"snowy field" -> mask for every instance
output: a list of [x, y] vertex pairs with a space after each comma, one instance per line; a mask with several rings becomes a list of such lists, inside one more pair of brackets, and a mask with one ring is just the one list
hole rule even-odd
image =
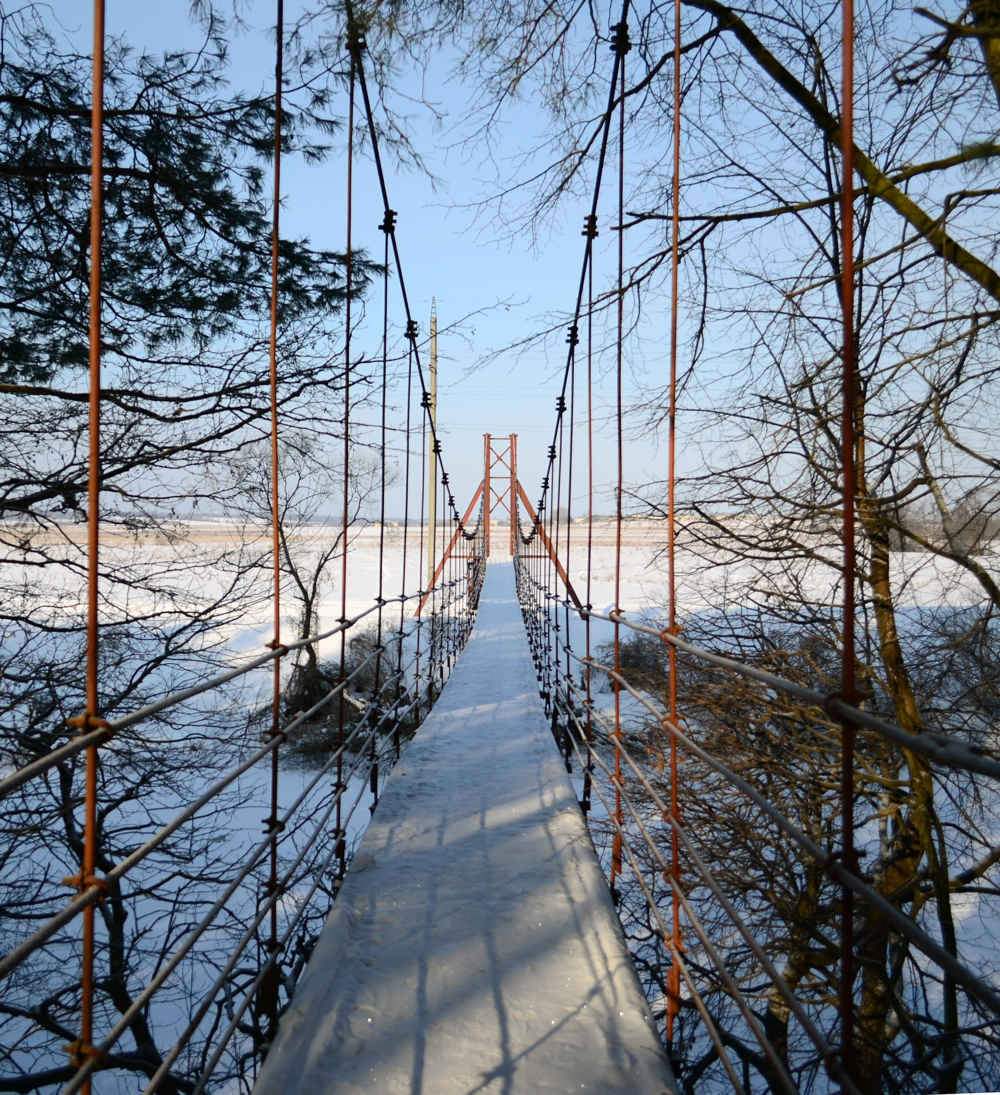
[[[229, 598], [235, 607], [205, 634], [204, 643], [231, 664], [262, 653], [273, 636], [269, 530], [203, 522], [179, 525], [169, 537], [102, 529], [102, 622], [109, 623], [139, 618], [155, 636], [158, 626], [168, 631], [182, 611], [210, 613]], [[34, 536], [25, 547], [25, 563], [5, 562], [2, 577], [8, 595], [31, 607], [35, 619], [54, 625], [79, 620], [83, 605], [85, 529], [69, 526]], [[352, 530], [348, 549], [346, 612], [349, 618], [371, 608], [380, 590], [387, 601], [425, 586], [427, 569], [426, 529], [389, 524]], [[734, 614], [752, 602], [761, 576], [761, 566], [708, 559], [689, 550], [692, 536], [682, 531], [676, 552], [679, 615]], [[918, 626], [924, 611], [975, 606], [983, 601], [979, 586], [965, 570], [927, 554], [897, 553], [892, 558], [894, 590], [902, 618]], [[620, 605], [629, 618], [661, 615], [666, 603], [665, 527], [662, 521], [627, 520], [622, 532]], [[615, 607], [616, 530], [612, 521], [595, 522], [588, 552], [588, 526], [580, 521], [562, 532], [560, 551], [579, 598], [603, 614]], [[290, 538], [290, 551], [301, 573], [317, 578], [318, 598], [314, 632], [333, 628], [342, 614], [341, 558], [337, 551], [338, 527], [305, 527]], [[236, 783], [226, 850], [235, 860], [259, 839], [268, 779], [262, 764]], [[965, 956], [988, 963], [995, 957], [993, 925], [981, 894], [956, 894], [953, 905]], [[801, 568], [794, 581], [795, 594], [820, 603], [829, 601], [838, 581], [835, 570], [817, 563]], [[238, 693], [229, 693], [238, 707], [249, 714], [267, 700], [271, 672], [259, 670], [245, 678]], [[353, 779], [346, 799], [362, 796], [347, 826], [349, 848], [355, 847], [368, 822], [372, 795]], [[282, 638], [297, 637], [302, 612], [291, 579], [283, 578]], [[284, 808], [300, 793], [312, 772], [285, 768], [280, 775], [280, 798]], [[509, 529], [497, 524], [493, 536], [492, 562], [508, 562]], [[158, 1012], [160, 1030], [182, 1027], [186, 1010]], [[340, 640], [337, 635], [319, 644], [320, 661], [339, 658]], [[610, 640], [614, 631], [610, 624], [592, 623], [592, 648]], [[763, 568], [767, 584], [777, 589], [793, 578], [773, 566]], [[385, 628], [399, 628], [399, 602], [384, 608]], [[292, 890], [282, 900], [282, 915], [293, 913], [300, 894]], [[1000, 556], [985, 556], [979, 560], [991, 573], [1000, 576]], [[582, 627], [570, 625], [573, 648], [582, 652]], [[608, 711], [612, 703], [609, 692], [595, 695], [598, 708]], [[404, 625], [412, 625], [415, 599], [403, 608]], [[990, 825], [980, 835], [989, 842], [1000, 838]], [[573, 775], [578, 795], [582, 790], [575, 762]], [[195, 972], [191, 985], [201, 985], [204, 976]], [[42, 559], [66, 565], [37, 566]], [[164, 817], [176, 804], [162, 803]], [[317, 574], [319, 560], [331, 556]], [[626, 715], [635, 704], [624, 701]]]

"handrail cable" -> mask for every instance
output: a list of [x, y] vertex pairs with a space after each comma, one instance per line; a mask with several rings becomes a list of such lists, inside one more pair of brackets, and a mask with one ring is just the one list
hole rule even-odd
[[[670, 729], [682, 746], [711, 767], [750, 798], [837, 881], [849, 886], [853, 892], [875, 908], [892, 923], [894, 929], [910, 941], [995, 1013], [1000, 1016], [1000, 992], [977, 976], [888, 901], [865, 883], [859, 876], [843, 867], [839, 857], [825, 852], [747, 782], [688, 738], [674, 725]], [[618, 683], [662, 722], [663, 716], [650, 701], [618, 674]], [[615, 671], [592, 660], [593, 667], [611, 676]]]
[[[746, 998], [733, 979], [696, 914], [687, 901], [672, 863], [668, 863], [661, 853], [628, 793], [622, 787], [622, 800], [643, 838], [644, 842], [656, 859], [663, 876], [674, 890], [675, 899], [683, 904], [701, 942], [755, 1037], [770, 1061], [781, 1084], [787, 1095], [799, 1094], [775, 1048], [762, 1029], [760, 1022]], [[615, 822], [634, 873], [642, 888], [648, 906], [659, 924], [661, 939], [677, 956], [682, 953], [673, 928], [668, 929], [637, 864], [626, 830]], [[613, 813], [609, 803], [598, 787], [594, 790], [610, 818]], [[611, 781], [614, 774], [595, 751], [595, 760]], [[665, 820], [669, 821], [669, 813], [657, 795], [655, 800]], [[581, 768], [586, 760], [580, 753], [579, 746], [575, 740], [573, 744]], [[692, 996], [697, 998], [701, 994], [692, 986]], [[581, 730], [579, 721], [573, 713], [573, 720]], [[627, 757], [627, 763], [632, 767], [631, 757]]]
[[[255, 929], [269, 910], [274, 907], [283, 895], [303, 858], [323, 830], [335, 807], [340, 807], [348, 784], [337, 782], [335, 793], [311, 835], [282, 879], [279, 891], [268, 895], [267, 901], [243, 935], [213, 984], [190, 1019], [187, 1026], [166, 1056], [144, 1092], [153, 1092], [188, 1043], [233, 969], [241, 953], [252, 940]], [[301, 902], [294, 918], [276, 947], [272, 949], [248, 991], [246, 1002], [250, 1001], [286, 944], [291, 932], [308, 906], [308, 899]], [[343, 841], [341, 837], [333, 841], [329, 852], [321, 868], [313, 871], [314, 883], [309, 892], [309, 897], [314, 892], [332, 861], [338, 858]], [[345, 825], [363, 797], [366, 781], [362, 778], [358, 793], [345, 819]], [[348, 775], [349, 780], [366, 759], [363, 746]], [[203, 1071], [202, 1079], [207, 1079], [219, 1058], [213, 1058], [211, 1066]], [[219, 1044], [223, 1051], [229, 1037]], [[72, 1095], [68, 1090], [60, 1095]]]
[[925, 730], [914, 734], [846, 702], [837, 692], [822, 693], [763, 670], [697, 647], [669, 633], [669, 629], [658, 629], [626, 620], [624, 614], [589, 612], [582, 610], [579, 614], [613, 623], [617, 622], [633, 631], [656, 636], [679, 651], [689, 654], [719, 667], [759, 681], [805, 701], [841, 719], [848, 718], [858, 725], [871, 730], [892, 744], [922, 756], [940, 765], [1000, 778], [1000, 761], [988, 757], [981, 747], [963, 742], [943, 732]]
[[[20, 768], [0, 782], [0, 799], [30, 780], [43, 774], [54, 766], [95, 745], [109, 742], [116, 731], [126, 728], [185, 701], [220, 687], [225, 684], [290, 653], [322, 641], [350, 628], [379, 609], [377, 604], [323, 632], [273, 648], [249, 661], [214, 676], [198, 684], [179, 690], [116, 719], [106, 721], [100, 729], [79, 737]], [[392, 600], [404, 602], [420, 597], [420, 591]]]
[[[592, 701], [567, 677], [567, 701], [576, 701], [588, 717], [585, 725], [572, 702], [565, 703], [564, 711], [577, 730], [570, 738], [582, 771], [596, 763], [618, 793], [661, 869], [665, 880], [701, 938], [698, 920], [683, 890], [677, 873], [666, 861], [642, 821], [641, 814], [624, 789], [621, 774], [606, 762], [588, 736], [590, 719], [603, 727], [618, 753], [651, 800], [738, 931], [744, 938], [816, 1047], [831, 1076], [846, 1091], [857, 1091], [841, 1051], [836, 1054], [806, 1015], [802, 1006], [704, 863], [674, 811], [650, 783], [637, 760], [625, 746], [613, 721], [593, 709]], [[848, 886], [859, 900], [877, 909], [897, 932], [938, 965], [943, 972], [989, 1008], [1000, 1014], [1000, 993], [932, 939], [908, 917], [819, 846], [746, 781], [691, 740], [668, 714], [612, 667], [571, 653], [572, 659], [585, 671], [601, 672], [640, 703], [685, 751], [708, 765], [750, 799], [839, 884]], [[597, 782], [591, 786], [602, 803], [635, 873], [644, 896], [660, 926], [659, 934], [676, 959], [697, 1007], [697, 993], [685, 972], [680, 948], [675, 948], [632, 854], [624, 825], [616, 816], [616, 804], [604, 796]], [[535, 627], [528, 626], [534, 650], [538, 612], [532, 609], [532, 597], [545, 596], [540, 583], [529, 575], [519, 557], [515, 557], [519, 588], [526, 622], [535, 621]], [[645, 632], [662, 637], [664, 633], [645, 627]], [[594, 618], [614, 621], [599, 613], [589, 613]], [[587, 759], [580, 755], [581, 744], [588, 751]], [[680, 651], [691, 646], [677, 641]]]
[[278, 734], [273, 736], [247, 760], [228, 772], [189, 806], [158, 830], [153, 836], [114, 867], [101, 879], [91, 885], [73, 901], [48, 920], [30, 937], [0, 959], [0, 979], [5, 976], [24, 961], [61, 927], [104, 895], [107, 885], [117, 881], [164, 842], [175, 831], [244, 772], [273, 751], [290, 732], [317, 714], [363, 672], [374, 655], [374, 651], [347, 679], [339, 683], [307, 711], [298, 713]]
[[[247, 861], [223, 891], [209, 911], [167, 959], [151, 981], [136, 997], [98, 1047], [102, 1053], [107, 1053], [170, 975], [205, 932], [239, 886], [257, 865], [273, 843], [270, 832], [252, 850]], [[282, 826], [293, 815], [322, 776], [326, 774], [349, 743], [345, 742], [343, 748], [339, 749], [318, 772], [281, 819]], [[254, 932], [273, 907], [273, 902], [269, 899], [252, 927], [243, 935], [246, 942], [252, 940]], [[69, 1095], [77, 1090], [85, 1078], [81, 1071], [63, 1089], [62, 1095]], [[305, 847], [309, 848], [328, 818], [333, 807], [332, 803]], [[235, 962], [246, 945], [236, 949], [230, 957]], [[91, 1072], [96, 1065], [96, 1061], [85, 1066]], [[343, 791], [342, 785], [335, 793], [339, 797]], [[352, 737], [363, 729], [359, 724]], [[274, 900], [281, 896], [283, 889], [274, 896]], [[290, 874], [280, 883], [284, 887]], [[212, 998], [219, 987], [215, 985]], [[302, 859], [301, 854], [295, 865]]]
[[[857, 1091], [856, 1085], [844, 1072], [838, 1072], [833, 1049], [809, 1018], [798, 999], [734, 906], [725, 897], [718, 882], [697, 853], [678, 818], [657, 792], [628, 749], [623, 747], [623, 754], [629, 767], [659, 811], [664, 821], [669, 824], [690, 855], [699, 873], [723, 907], [802, 1026], [825, 1062], [829, 1061], [835, 1079], [853, 1092]], [[702, 929], [699, 920], [691, 907], [672, 865], [666, 863], [627, 794], [623, 790], [623, 797], [647, 844], [661, 866], [664, 876], [687, 911], [693, 925], [722, 977], [729, 983], [730, 976], [710, 943], [701, 936]], [[611, 779], [614, 775], [594, 748], [593, 759]], [[595, 711], [593, 718], [610, 733], [614, 732], [611, 724]], [[774, 1048], [764, 1034], [765, 1042], [760, 1043], [770, 1057]]]

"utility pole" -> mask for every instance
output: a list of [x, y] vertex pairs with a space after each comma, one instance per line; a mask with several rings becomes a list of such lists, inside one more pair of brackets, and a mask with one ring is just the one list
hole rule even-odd
[[428, 563], [426, 589], [430, 589], [433, 582], [436, 564], [436, 544], [437, 464], [437, 456], [434, 450], [433, 438], [436, 432], [437, 384], [437, 328], [436, 299], [432, 298], [430, 322], [430, 369], [429, 412], [432, 429], [432, 441], [429, 454], [428, 483], [429, 518], [428, 529]]

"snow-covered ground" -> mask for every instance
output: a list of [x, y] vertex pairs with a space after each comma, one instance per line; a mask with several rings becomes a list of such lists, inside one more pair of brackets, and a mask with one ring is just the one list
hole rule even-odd
[[[102, 529], [102, 621], [144, 617], [150, 627], [169, 627], [179, 606], [188, 611], [209, 608], [235, 588], [238, 608], [207, 637], [220, 640], [227, 659], [235, 661], [261, 653], [273, 636], [269, 531], [207, 523], [180, 525], [172, 538]], [[426, 583], [427, 551], [424, 528], [394, 524], [353, 529], [348, 550], [346, 612], [351, 617], [371, 607], [381, 587], [386, 600], [417, 590]], [[5, 562], [0, 577], [11, 596], [20, 592], [37, 617], [56, 624], [79, 617], [84, 592], [82, 563], [83, 528], [74, 526], [33, 538], [24, 563]], [[628, 520], [623, 528], [618, 603], [629, 617], [660, 614], [666, 602], [665, 528], [661, 521]], [[892, 561], [897, 604], [917, 622], [923, 610], [976, 605], [983, 600], [977, 581], [959, 566], [926, 554], [895, 554]], [[741, 562], [709, 567], [683, 534], [678, 543], [677, 582], [680, 615], [739, 611], [760, 577], [760, 567]], [[575, 524], [562, 539], [561, 552], [579, 597], [604, 614], [615, 606], [616, 532], [613, 522], [595, 522], [589, 553], [586, 524]], [[234, 853], [258, 840], [268, 778], [262, 765], [241, 779], [230, 839]], [[954, 903], [967, 955], [987, 961], [995, 954], [981, 894], [963, 894]], [[316, 629], [326, 631], [342, 616], [341, 558], [334, 554], [320, 576]], [[314, 526], [292, 536], [292, 552], [302, 572], [310, 575], [340, 533], [337, 527]], [[839, 577], [833, 569], [814, 563], [796, 575], [797, 589], [821, 602], [829, 600]], [[270, 674], [262, 670], [245, 678], [240, 706], [249, 712], [267, 696]], [[283, 579], [283, 638], [295, 636], [301, 612], [292, 581]], [[298, 795], [311, 773], [284, 769], [279, 780], [283, 808]], [[368, 821], [370, 797], [365, 791], [349, 826], [348, 845], [356, 844]], [[592, 647], [611, 639], [612, 626], [595, 620], [592, 629]], [[496, 559], [506, 558], [507, 531], [500, 526], [493, 542]], [[338, 636], [320, 644], [320, 659], [339, 657]], [[776, 564], [765, 569], [767, 581], [777, 589], [786, 578]], [[174, 1017], [159, 1013], [160, 1030], [183, 1024], [181, 1011]], [[399, 604], [385, 608], [386, 627], [399, 626]], [[979, 560], [995, 575], [1000, 575], [1000, 557], [990, 555]], [[42, 557], [66, 560], [66, 566], [34, 566]], [[575, 649], [582, 651], [581, 628], [569, 632]], [[283, 913], [294, 909], [297, 892], [285, 897]], [[415, 600], [404, 608], [404, 619], [411, 622]], [[597, 695], [598, 706], [608, 706], [611, 696]], [[987, 825], [983, 835], [1000, 839]], [[355, 782], [347, 798], [363, 789]]]

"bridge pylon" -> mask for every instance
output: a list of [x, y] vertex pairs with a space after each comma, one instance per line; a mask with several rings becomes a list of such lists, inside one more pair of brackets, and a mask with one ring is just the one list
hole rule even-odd
[[483, 480], [485, 535], [485, 548], [487, 557], [491, 554], [491, 532], [492, 516], [495, 510], [506, 512], [509, 522], [509, 553], [514, 556], [516, 526], [517, 434], [496, 437], [488, 432], [484, 437], [484, 476]]

